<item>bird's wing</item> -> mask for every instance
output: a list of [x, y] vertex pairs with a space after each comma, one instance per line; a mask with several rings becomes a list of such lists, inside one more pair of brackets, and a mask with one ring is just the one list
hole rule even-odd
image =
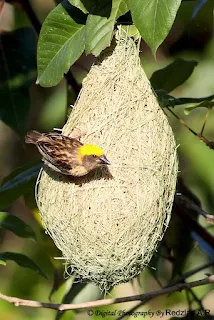
[[68, 137], [55, 133], [51, 133], [43, 136], [37, 144], [38, 148], [44, 159], [56, 167], [61, 171], [66, 171], [71, 170], [74, 165], [78, 164], [77, 154], [77, 150], [82, 144], [81, 142], [75, 139]]

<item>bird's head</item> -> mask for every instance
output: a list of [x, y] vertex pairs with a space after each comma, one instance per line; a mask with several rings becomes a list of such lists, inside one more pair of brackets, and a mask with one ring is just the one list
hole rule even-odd
[[88, 170], [92, 170], [100, 166], [105, 165], [110, 165], [110, 163], [108, 159], [106, 157], [104, 153], [103, 149], [95, 145], [91, 144], [88, 144], [81, 146], [78, 151], [79, 155], [79, 156], [83, 164]]

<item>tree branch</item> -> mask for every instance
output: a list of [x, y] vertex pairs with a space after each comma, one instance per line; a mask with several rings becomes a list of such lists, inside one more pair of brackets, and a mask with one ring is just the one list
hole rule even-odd
[[[172, 281], [164, 287], [164, 289], [167, 288], [174, 286], [175, 286], [180, 283], [182, 283], [189, 277], [209, 267], [214, 265], [214, 261], [211, 261], [198, 267], [192, 270], [188, 271], [176, 279]], [[122, 320], [126, 315], [130, 314], [143, 305], [148, 302], [153, 298], [151, 297], [143, 299], [140, 303], [139, 303], [130, 309], [122, 315], [115, 320]]]
[[174, 196], [177, 197], [178, 201], [189, 210], [194, 210], [197, 214], [201, 215], [205, 218], [208, 223], [213, 224], [214, 224], [214, 216], [209, 214], [206, 212], [196, 204], [189, 199], [189, 198], [185, 196], [180, 193], [178, 193]]
[[62, 304], [46, 303], [37, 301], [20, 299], [15, 297], [10, 297], [0, 293], [0, 299], [4, 300], [8, 302], [12, 303], [16, 306], [25, 306], [39, 308], [46, 308], [58, 310], [63, 311], [67, 310], [84, 309], [90, 308], [110, 305], [119, 303], [143, 300], [154, 297], [171, 293], [176, 291], [180, 291], [207, 284], [214, 283], [214, 275], [211, 275], [206, 278], [191, 282], [187, 283], [180, 283], [170, 287], [161, 289], [154, 291], [148, 293], [130, 296], [110, 299], [106, 299], [76, 304]]

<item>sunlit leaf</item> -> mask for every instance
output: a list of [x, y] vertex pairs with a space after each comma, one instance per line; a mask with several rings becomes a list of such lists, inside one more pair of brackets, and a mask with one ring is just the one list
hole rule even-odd
[[150, 79], [151, 84], [155, 90], [163, 90], [169, 93], [170, 92], [185, 82], [191, 75], [197, 65], [197, 61], [191, 60], [185, 60], [180, 58], [176, 58], [174, 61], [164, 68], [159, 70], [155, 71]]
[[86, 15], [80, 10], [72, 5], [66, 0], [64, 0], [53, 10], [49, 14], [43, 24], [40, 34], [38, 44], [37, 58], [38, 66], [38, 76], [37, 83], [45, 87], [55, 86], [62, 78], [64, 73], [67, 73], [71, 65], [80, 57], [84, 50], [85, 38], [85, 28], [84, 24], [86, 20]]
[[3, 261], [12, 261], [16, 262], [19, 266], [31, 269], [37, 272], [43, 277], [47, 279], [47, 276], [35, 262], [26, 256], [22, 254], [11, 252], [4, 252], [0, 253], [0, 260]]
[[122, 14], [124, 14], [128, 8], [123, 0], [99, 0], [93, 10], [88, 16], [86, 24], [86, 54], [92, 53], [97, 57], [106, 47], [110, 46], [113, 35], [113, 32], [116, 19]]
[[9, 213], [5, 212], [0, 212], [0, 228], [3, 228], [12, 232], [18, 236], [24, 238], [29, 238], [35, 241], [36, 239], [35, 233], [34, 232], [31, 227], [24, 222], [19, 218]]
[[176, 16], [178, 10], [182, 0], [131, 0], [129, 1], [132, 18], [134, 23], [140, 32], [141, 36], [150, 47], [154, 55], [155, 55], [157, 49], [164, 40], [168, 34], [171, 28]]
[[41, 168], [41, 165], [33, 166], [34, 167], [28, 165], [18, 169], [13, 173], [9, 176], [11, 178], [6, 178], [0, 188], [0, 209], [3, 209], [7, 207], [11, 204], [20, 196], [29, 191], [29, 189], [34, 188], [35, 182], [39, 172]]

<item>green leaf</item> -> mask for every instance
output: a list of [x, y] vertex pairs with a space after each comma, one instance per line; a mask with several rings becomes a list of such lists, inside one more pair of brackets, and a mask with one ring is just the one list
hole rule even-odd
[[35, 262], [26, 256], [22, 254], [11, 252], [2, 252], [4, 253], [0, 253], [0, 261], [5, 261], [5, 262], [9, 260], [16, 262], [19, 266], [31, 269], [37, 272], [43, 277], [47, 279], [47, 276]]
[[127, 25], [129, 26], [123, 25], [122, 28], [122, 30], [124, 30], [126, 34], [127, 34], [134, 39], [135, 42], [136, 40], [141, 39], [141, 38], [140, 34], [138, 30], [135, 26], [136, 25]]
[[19, 168], [13, 172], [8, 177], [3, 180], [3, 184], [0, 188], [0, 210], [5, 208], [12, 204], [17, 198], [29, 191], [29, 189], [34, 188], [35, 182], [39, 172], [41, 168], [41, 165], [33, 166], [33, 168], [31, 164], [31, 166], [28, 165], [21, 168]]
[[22, 136], [25, 132], [26, 122], [30, 106], [29, 89], [31, 85], [35, 80], [36, 76], [36, 59], [35, 55], [36, 47], [36, 35], [32, 28], [23, 28], [10, 33], [1, 34], [1, 44], [2, 50], [0, 50], [0, 99], [1, 103], [0, 114], [0, 118], [5, 124], [9, 126], [17, 133]]
[[138, 29], [142, 37], [152, 50], [153, 54], [155, 55], [157, 49], [164, 40], [168, 34], [171, 28], [176, 16], [178, 10], [182, 0], [130, 0], [129, 3], [130, 8], [133, 21], [135, 25]]
[[91, 53], [97, 56], [107, 47], [110, 46], [113, 35], [114, 26], [116, 20], [120, 15], [125, 13], [125, 5], [123, 0], [99, 0], [91, 14], [89, 14], [87, 19], [86, 26], [86, 55]]
[[70, 4], [76, 7], [82, 11], [82, 12], [86, 14], [86, 13], [90, 12], [93, 8], [95, 4], [95, 0], [67, 0], [71, 3]]
[[210, 101], [204, 101], [198, 104], [194, 104], [190, 105], [184, 109], [184, 114], [187, 115], [193, 110], [201, 107], [209, 108], [213, 108], [214, 106], [214, 102]]
[[163, 90], [167, 92], [170, 92], [185, 82], [191, 75], [198, 63], [194, 60], [185, 60], [180, 58], [176, 58], [173, 62], [164, 68], [159, 70], [155, 71], [150, 79], [150, 80], [152, 87], [156, 90]]
[[125, 14], [129, 11], [128, 2], [128, 0], [122, 0], [120, 3], [120, 4], [117, 15], [116, 19], [117, 19], [121, 16]]
[[80, 57], [84, 50], [85, 38], [85, 28], [84, 24], [86, 20], [86, 15], [81, 11], [72, 5], [66, 0], [64, 0], [53, 10], [49, 14], [43, 23], [39, 38], [37, 55], [38, 69], [38, 73], [37, 84], [46, 87], [55, 86], [63, 78], [63, 74], [68, 72], [71, 65]]
[[34, 232], [31, 227], [24, 222], [19, 218], [9, 213], [5, 212], [0, 212], [0, 228], [3, 228], [12, 232], [18, 236], [24, 238], [29, 238], [35, 241], [36, 239], [35, 233]]

